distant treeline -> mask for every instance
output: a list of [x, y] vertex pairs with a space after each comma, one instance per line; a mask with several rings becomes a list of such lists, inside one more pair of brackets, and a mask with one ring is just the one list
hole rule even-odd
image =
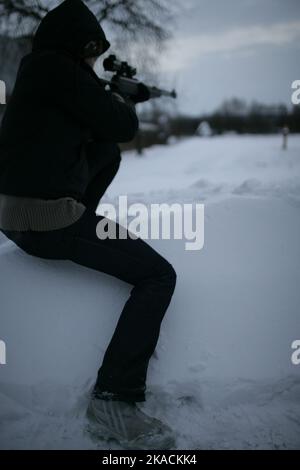
[[160, 144], [168, 144], [173, 137], [178, 138], [196, 135], [220, 135], [225, 133], [232, 132], [239, 134], [262, 134], [281, 133], [285, 127], [285, 132], [300, 133], [300, 105], [288, 108], [287, 106], [281, 104], [277, 105], [266, 105], [258, 103], [253, 103], [249, 105], [245, 102], [237, 98], [233, 98], [223, 103], [216, 111], [209, 114], [201, 115], [194, 117], [186, 115], [169, 115], [165, 113], [163, 109], [156, 108], [154, 113], [146, 114], [141, 113], [140, 118], [141, 123], [140, 130], [136, 138], [132, 142], [121, 145], [124, 150], [136, 148], [140, 153], [144, 147]]
[[289, 108], [284, 105], [266, 105], [255, 103], [248, 105], [243, 101], [235, 98], [226, 102], [218, 109], [210, 114], [202, 115], [197, 117], [179, 116], [171, 119], [171, 127], [173, 135], [192, 135], [197, 131], [198, 127], [201, 122], [208, 122], [213, 134], [221, 134], [227, 132], [235, 132], [239, 134], [247, 133], [260, 134], [264, 134], [280, 132], [283, 127], [288, 127], [290, 132], [295, 133], [300, 133], [300, 105]]

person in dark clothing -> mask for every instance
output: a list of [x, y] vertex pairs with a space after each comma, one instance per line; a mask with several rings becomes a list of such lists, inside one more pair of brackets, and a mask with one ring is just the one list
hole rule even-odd
[[122, 311], [114, 333], [103, 359], [87, 411], [92, 431], [101, 436], [117, 439], [124, 447], [145, 448], [171, 448], [174, 444], [174, 436], [171, 429], [159, 420], [147, 416], [136, 404], [145, 401], [147, 367], [157, 344], [161, 324], [174, 292], [176, 276], [173, 266], [142, 239], [122, 238], [100, 240], [96, 234], [97, 223], [105, 217], [95, 214], [99, 201], [119, 169], [121, 158], [118, 143], [130, 141], [138, 130], [138, 121], [134, 104], [148, 99], [147, 93], [142, 88], [134, 103], [127, 98], [106, 90], [93, 69], [94, 60], [108, 49], [110, 45], [97, 19], [81, 0], [66, 0], [44, 17], [35, 34], [32, 52], [22, 58], [11, 98], [6, 108], [0, 131], [0, 230], [28, 254], [42, 258], [67, 260], [116, 277], [132, 285], [131, 294]]

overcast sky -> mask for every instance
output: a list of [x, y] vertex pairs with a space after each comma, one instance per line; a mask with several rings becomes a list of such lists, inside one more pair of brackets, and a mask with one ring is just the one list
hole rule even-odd
[[164, 56], [162, 64], [164, 74], [175, 84], [180, 94], [178, 103], [181, 111], [195, 114], [215, 109], [224, 99], [234, 96], [240, 97], [249, 101], [256, 100], [266, 103], [282, 103], [290, 104], [291, 82], [300, 78], [300, 0], [185, 0], [182, 4], [183, 12], [174, 29], [174, 39], [170, 42], [168, 51]]
[[245, 98], [248, 102], [255, 100], [266, 103], [283, 103], [291, 105], [291, 83], [295, 80], [300, 80], [300, 0], [169, 0], [171, 8], [177, 2], [181, 14], [173, 28], [174, 38], [170, 41], [167, 51], [163, 54], [160, 68], [162, 86], [175, 86], [178, 92], [178, 106], [181, 111], [191, 114], [197, 114], [214, 110], [226, 99], [233, 97]]

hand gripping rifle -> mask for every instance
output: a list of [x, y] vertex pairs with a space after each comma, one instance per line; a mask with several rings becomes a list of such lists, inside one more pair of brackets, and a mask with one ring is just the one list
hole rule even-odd
[[[111, 55], [103, 61], [103, 66], [105, 71], [115, 72], [115, 74], [110, 81], [104, 79], [100, 79], [107, 85], [108, 85], [115, 91], [128, 96], [130, 98], [138, 93], [138, 87], [142, 83], [133, 77], [137, 74], [137, 70], [131, 66], [126, 62], [118, 60], [115, 55]], [[143, 83], [142, 85], [146, 86], [150, 94], [150, 99], [165, 96], [174, 98], [178, 97], [175, 90], [169, 91], [149, 86]]]

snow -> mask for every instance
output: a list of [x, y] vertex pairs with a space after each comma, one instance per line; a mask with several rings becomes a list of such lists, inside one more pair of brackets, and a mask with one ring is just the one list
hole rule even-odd
[[[148, 240], [150, 244], [167, 258], [176, 269], [178, 277], [175, 293], [162, 325], [158, 346], [149, 366], [147, 401], [140, 406], [148, 413], [163, 419], [177, 432], [177, 449], [300, 449], [300, 367], [291, 364], [292, 342], [300, 337], [300, 243], [300, 135], [290, 136], [288, 151], [281, 150], [281, 136], [229, 136], [209, 138], [194, 137], [165, 146], [151, 147], [141, 157], [132, 152], [124, 154], [120, 171], [103, 201], [116, 201], [119, 195], [128, 194], [129, 202], [196, 202], [205, 204], [205, 242], [202, 251], [185, 251], [185, 240]], [[85, 431], [85, 409], [97, 370], [131, 286], [107, 275], [90, 270], [68, 261], [51, 261], [29, 256], [0, 234], [0, 280], [1, 314], [0, 339], [6, 342], [7, 364], [0, 367], [0, 449], [52, 449], [56, 448], [117, 449], [117, 444], [105, 441], [93, 442]]]

